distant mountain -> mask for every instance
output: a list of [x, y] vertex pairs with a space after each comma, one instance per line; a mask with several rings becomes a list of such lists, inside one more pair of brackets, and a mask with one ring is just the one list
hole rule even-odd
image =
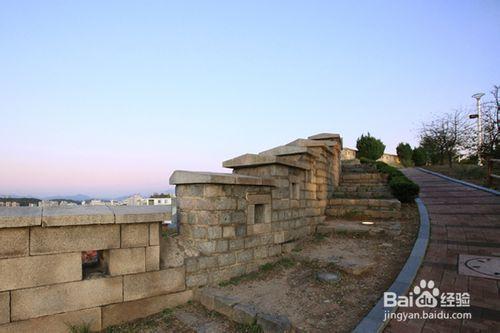
[[81, 201], [93, 199], [93, 198], [87, 195], [79, 194], [75, 195], [60, 195], [47, 197], [41, 198], [44, 200], [62, 199], [66, 199], [76, 201], [82, 202]]

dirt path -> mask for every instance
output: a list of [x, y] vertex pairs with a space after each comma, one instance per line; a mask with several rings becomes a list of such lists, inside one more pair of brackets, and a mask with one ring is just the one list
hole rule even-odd
[[[367, 313], [393, 281], [404, 263], [412, 247], [418, 224], [415, 208], [406, 206], [403, 211], [411, 217], [402, 221], [402, 234], [394, 238], [388, 236], [376, 237], [345, 235], [333, 235], [329, 237], [317, 237], [299, 247], [292, 254], [294, 267], [279, 267], [259, 276], [254, 279], [240, 281], [220, 288], [224, 293], [235, 297], [244, 303], [248, 303], [267, 313], [286, 315], [295, 326], [307, 332], [350, 332], [363, 316]], [[353, 260], [369, 261], [374, 264], [371, 270], [359, 276], [342, 272], [331, 259], [332, 257]], [[333, 272], [339, 274], [341, 278], [339, 282], [333, 283], [320, 282], [317, 278], [318, 272]]]

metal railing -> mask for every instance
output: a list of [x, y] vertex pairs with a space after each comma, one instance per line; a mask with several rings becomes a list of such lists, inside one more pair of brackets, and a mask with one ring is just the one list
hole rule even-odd
[[487, 182], [489, 187], [491, 187], [493, 184], [494, 180], [496, 180], [500, 181], [500, 175], [498, 175], [493, 173], [494, 165], [496, 163], [498, 163], [500, 166], [500, 159], [489, 159], [488, 162], [487, 167], [488, 165], [487, 172]]

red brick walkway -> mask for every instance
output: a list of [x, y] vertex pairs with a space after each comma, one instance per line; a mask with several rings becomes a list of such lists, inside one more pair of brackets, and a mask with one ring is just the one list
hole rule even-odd
[[[392, 320], [386, 328], [386, 332], [500, 332], [500, 280], [468, 276], [458, 274], [458, 254], [500, 256], [500, 197], [483, 191], [449, 181], [439, 177], [414, 169], [410, 169], [405, 172], [413, 181], [419, 184], [421, 189], [420, 196], [429, 213], [431, 225], [431, 233], [429, 245], [422, 265], [412, 286], [422, 279], [434, 281], [441, 292], [469, 292], [471, 308], [462, 308], [462, 312], [472, 312], [472, 320], [449, 319], [445, 320], [434, 319], [430, 320], [416, 319], [401, 321]], [[407, 308], [400, 308], [398, 312], [417, 312], [420, 310]], [[457, 312], [453, 308], [446, 312]]]

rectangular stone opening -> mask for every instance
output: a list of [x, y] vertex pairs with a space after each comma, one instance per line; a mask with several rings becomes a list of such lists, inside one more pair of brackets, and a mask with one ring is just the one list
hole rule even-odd
[[290, 199], [297, 200], [300, 198], [300, 190], [299, 183], [293, 182], [291, 182], [290, 189]]
[[254, 223], [256, 224], [261, 223], [265, 223], [265, 205], [263, 204], [256, 204], [254, 210]]
[[82, 273], [83, 279], [91, 279], [101, 277], [105, 277], [108, 273], [107, 265], [105, 261], [103, 251], [93, 250], [88, 251], [83, 251], [81, 255], [82, 261]]

